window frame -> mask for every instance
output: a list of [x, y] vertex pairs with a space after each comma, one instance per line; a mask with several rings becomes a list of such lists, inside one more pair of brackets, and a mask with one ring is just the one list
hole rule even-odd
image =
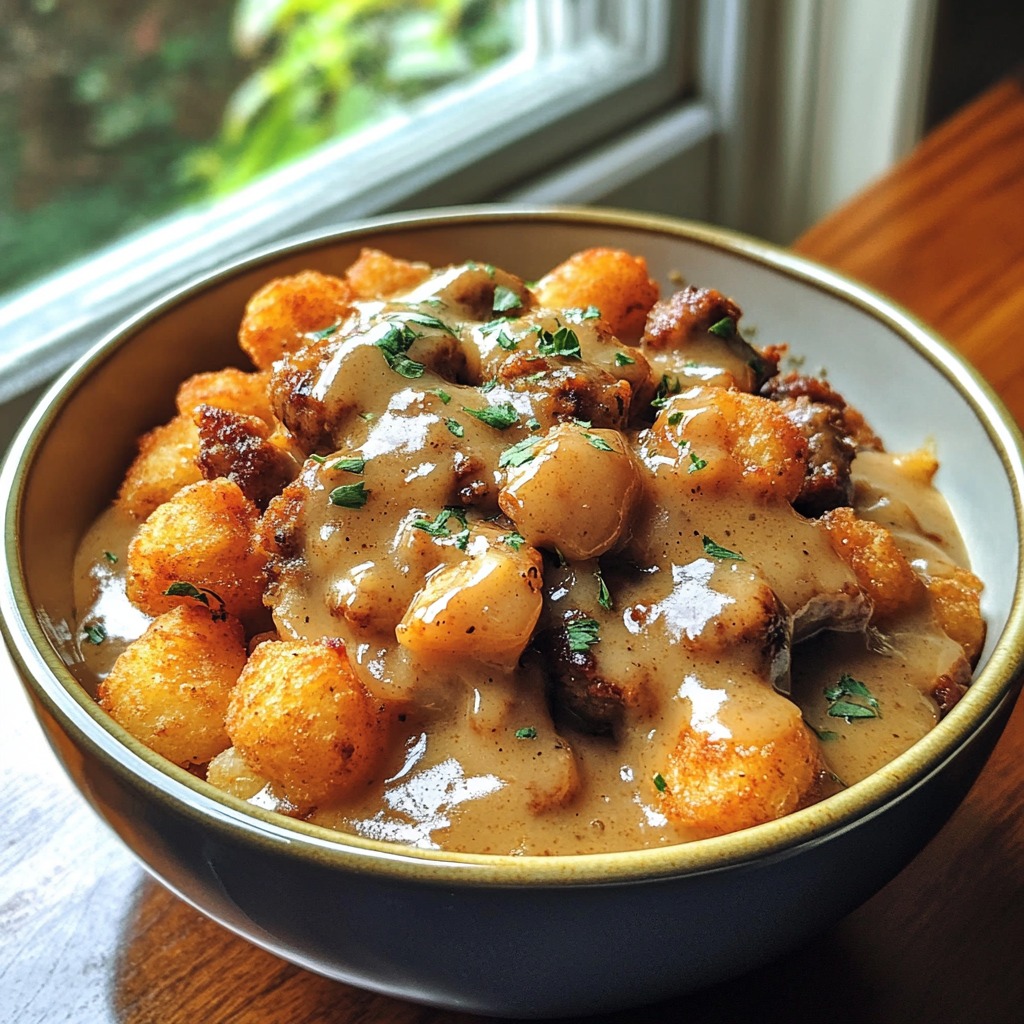
[[[697, 5], [689, 0], [527, 0], [527, 52], [478, 77], [468, 88], [442, 90], [411, 115], [397, 116], [348, 138], [338, 140], [212, 204], [167, 217], [8, 296], [0, 309], [0, 406], [51, 378], [119, 321], [159, 295], [251, 251], [312, 228], [398, 210], [493, 200], [512, 186], [613, 136], [690, 90], [696, 73], [692, 40]], [[465, 117], [466, 103], [489, 113], [486, 126]]]

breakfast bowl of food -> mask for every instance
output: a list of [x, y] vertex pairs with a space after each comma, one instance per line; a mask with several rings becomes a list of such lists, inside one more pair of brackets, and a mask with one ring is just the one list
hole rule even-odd
[[163, 884], [218, 922], [289, 961], [365, 988], [465, 1011], [535, 1017], [593, 1012], [654, 1001], [738, 974], [784, 953], [852, 910], [898, 873], [952, 814], [983, 766], [1015, 701], [1024, 635], [1020, 434], [985, 384], [938, 338], [878, 295], [783, 250], [707, 226], [611, 211], [475, 209], [422, 214], [304, 237], [211, 274], [144, 310], [85, 355], [40, 401], [3, 465], [5, 541], [0, 586], [4, 636], [52, 747], [85, 798]]

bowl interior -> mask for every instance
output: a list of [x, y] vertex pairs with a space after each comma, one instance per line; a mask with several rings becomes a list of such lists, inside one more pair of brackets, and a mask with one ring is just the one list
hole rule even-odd
[[[938, 485], [950, 503], [971, 552], [974, 569], [986, 583], [982, 607], [990, 630], [978, 683], [941, 728], [962, 720], [959, 737], [1008, 690], [1021, 640], [1021, 464], [1019, 436], [985, 386], [913, 320], [850, 283], [779, 250], [726, 233], [674, 222], [625, 215], [575, 212], [518, 214], [480, 211], [368, 227], [302, 243], [271, 256], [258, 257], [144, 313], [132, 325], [84, 358], [47, 397], [14, 447], [4, 478], [9, 482], [7, 554], [13, 574], [11, 591], [32, 634], [45, 633], [42, 653], [57, 680], [68, 686], [67, 670], [81, 677], [82, 669], [72, 632], [75, 614], [70, 583], [76, 544], [99, 511], [109, 503], [131, 458], [137, 435], [172, 416], [177, 383], [195, 371], [246, 364], [235, 339], [245, 300], [267, 279], [311, 267], [340, 274], [366, 245], [438, 265], [470, 259], [497, 264], [530, 280], [579, 249], [597, 245], [620, 247], [645, 256], [665, 295], [674, 288], [673, 279], [716, 288], [737, 300], [758, 345], [787, 343], [809, 373], [826, 372], [834, 387], [863, 412], [891, 451], [933, 443], [941, 463]], [[950, 732], [945, 742], [952, 751], [958, 736]]]

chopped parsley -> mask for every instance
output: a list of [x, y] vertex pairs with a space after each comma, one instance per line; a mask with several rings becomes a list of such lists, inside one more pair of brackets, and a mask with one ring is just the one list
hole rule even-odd
[[591, 618], [578, 618], [566, 623], [566, 634], [570, 651], [581, 653], [587, 652], [591, 646], [599, 642], [599, 623]]
[[742, 554], [732, 551], [718, 544], [706, 535], [702, 536], [702, 543], [704, 552], [710, 556], [715, 558], [742, 561], [746, 560]]
[[114, 553], [108, 550], [103, 553], [104, 557], [108, 563], [113, 564], [117, 564], [119, 560], [118, 556]]
[[590, 446], [599, 451], [610, 451], [614, 452], [615, 448], [602, 438], [596, 435], [585, 432], [582, 435], [590, 445]]
[[480, 391], [485, 394], [493, 390], [498, 386], [498, 382], [497, 378], [492, 378], [480, 385]]
[[494, 406], [488, 406], [482, 409], [476, 410], [463, 406], [464, 411], [478, 419], [487, 425], [499, 430], [504, 430], [518, 422], [519, 415], [512, 403], [502, 403]]
[[448, 405], [451, 400], [451, 395], [440, 387], [431, 389], [426, 393], [432, 394], [439, 398], [443, 404]]
[[363, 474], [367, 460], [364, 458], [347, 457], [338, 460], [332, 464], [329, 469], [347, 472], [355, 474]]
[[615, 365], [621, 367], [635, 364], [636, 359], [620, 351], [615, 353], [614, 359]]
[[597, 319], [601, 317], [601, 311], [595, 305], [590, 305], [583, 311], [582, 318], [583, 320], [592, 319]]
[[369, 411], [365, 411], [358, 414], [360, 418], [368, 422], [373, 421], [376, 417], [376, 413]]
[[571, 328], [561, 326], [554, 333], [542, 328], [538, 332], [538, 350], [541, 354], [580, 359], [581, 353], [579, 338]]
[[527, 437], [506, 449], [500, 454], [498, 462], [499, 469], [509, 466], [515, 467], [520, 466], [532, 460], [535, 456], [534, 448], [542, 439], [538, 437]]
[[530, 417], [526, 423], [527, 428], [532, 432], [534, 432], [541, 429], [541, 424], [539, 420], [535, 417]]
[[490, 321], [481, 327], [481, 333], [485, 338], [498, 332], [495, 341], [501, 348], [507, 351], [515, 350], [518, 346], [518, 341], [511, 337], [505, 332], [504, 328], [511, 320], [507, 317], [502, 317]]
[[85, 628], [84, 633], [84, 640], [89, 643], [95, 645], [101, 644], [107, 637], [107, 632], [104, 626], [100, 623], [96, 623]]
[[496, 312], [505, 312], [522, 307], [522, 300], [516, 291], [504, 285], [498, 284], [495, 288], [492, 304], [492, 309]]
[[525, 539], [518, 531], [514, 531], [505, 535], [501, 539], [515, 551], [519, 551], [525, 543]]
[[390, 317], [387, 319], [399, 318], [407, 324], [413, 324], [441, 331], [457, 338], [457, 333], [448, 325], [436, 317], [424, 313], [412, 312], [396, 314], [395, 317]]
[[830, 717], [845, 718], [848, 722], [854, 719], [882, 718], [879, 703], [864, 683], [844, 673], [837, 684], [824, 689], [824, 695], [829, 704], [827, 713]]
[[682, 421], [684, 414], [680, 411], [676, 411], [667, 416], [667, 423], [671, 426], [677, 426]]
[[337, 487], [330, 492], [329, 501], [333, 506], [355, 509], [361, 508], [366, 504], [370, 492], [366, 490], [364, 481], [359, 481], [358, 483], [348, 484]]
[[[436, 538], [454, 537], [455, 545], [460, 550], [465, 550], [468, 544], [469, 534], [468, 524], [464, 510], [456, 506], [445, 506], [432, 521], [425, 519], [417, 519], [412, 522], [412, 526], [423, 531]], [[453, 536], [447, 524], [452, 517], [464, 528]]]
[[805, 723], [821, 742], [829, 742], [841, 739], [840, 734], [834, 731], [825, 729], [819, 729], [805, 719]]
[[663, 793], [667, 791], [667, 783], [662, 774], [659, 772], [654, 774], [653, 779], [653, 783], [658, 792]]
[[393, 325], [375, 343], [382, 353], [389, 366], [397, 373], [409, 379], [415, 379], [421, 377], [425, 369], [424, 364], [414, 361], [407, 356], [407, 352], [417, 337], [413, 331], [406, 326], [400, 327]]
[[691, 464], [688, 468], [688, 472], [691, 473], [704, 469], [707, 465], [707, 461], [704, 459], [699, 457], [691, 451], [689, 454]]
[[663, 408], [667, 403], [670, 396], [681, 393], [682, 388], [682, 384], [678, 376], [672, 378], [667, 374], [663, 374], [657, 387], [655, 397], [651, 402], [651, 406], [655, 408]]
[[730, 339], [734, 337], [736, 332], [736, 323], [734, 319], [727, 316], [713, 324], [708, 328], [709, 332], [719, 337], [726, 339]]
[[224, 620], [227, 616], [225, 601], [215, 592], [207, 588], [201, 588], [187, 581], [175, 581], [163, 592], [163, 596], [180, 597], [187, 597], [193, 599], [210, 608], [210, 597], [218, 602], [219, 608], [216, 612], [212, 612], [213, 618], [217, 620]]
[[326, 457], [317, 453], [313, 453], [308, 456], [309, 459], [317, 464], [322, 465], [326, 462]]
[[536, 739], [538, 734], [536, 728], [531, 726], [527, 727], [522, 727], [516, 730], [514, 735], [518, 739]]
[[450, 418], [446, 418], [444, 422], [451, 434], [458, 438], [462, 438], [465, 432], [463, 426], [457, 420]]
[[607, 610], [611, 610], [613, 606], [613, 600], [602, 574], [599, 568], [594, 574], [598, 584], [598, 602], [601, 607]]

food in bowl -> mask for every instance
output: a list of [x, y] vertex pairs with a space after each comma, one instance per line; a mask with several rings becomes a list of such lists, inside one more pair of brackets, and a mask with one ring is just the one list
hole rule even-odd
[[78, 562], [79, 635], [104, 708], [135, 737], [219, 787], [252, 803], [366, 837], [474, 853], [567, 854], [655, 847], [743, 829], [791, 813], [865, 777], [921, 738], [964, 692], [984, 638], [977, 581], [950, 513], [932, 483], [938, 462], [928, 449], [893, 455], [825, 378], [780, 370], [786, 352], [749, 344], [736, 303], [710, 288], [686, 287], [662, 299], [641, 255], [593, 248], [568, 259], [533, 284], [483, 262], [434, 268], [367, 249], [342, 277], [310, 271], [270, 281], [249, 300], [238, 338], [256, 368], [199, 374], [180, 386], [177, 417], [146, 435], [114, 503], [81, 544]]

